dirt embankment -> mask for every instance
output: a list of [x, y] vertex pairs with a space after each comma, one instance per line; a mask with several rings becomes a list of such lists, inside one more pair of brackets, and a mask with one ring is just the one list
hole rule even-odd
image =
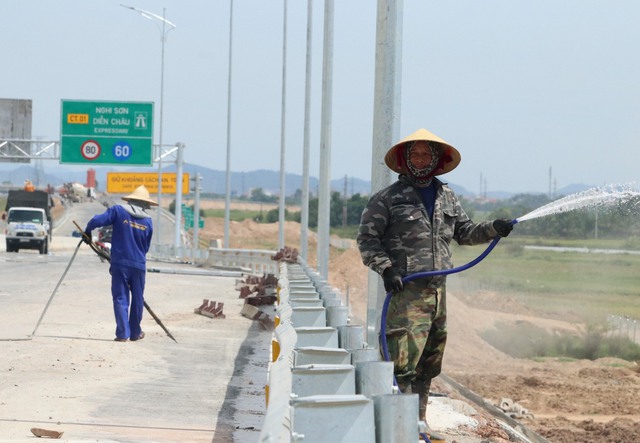
[[[570, 321], [550, 318], [523, 306], [501, 294], [491, 293], [469, 295], [448, 291], [449, 337], [443, 372], [482, 397], [496, 403], [503, 398], [510, 398], [532, 413], [532, 418], [523, 420], [529, 427], [555, 443], [574, 443], [598, 441], [615, 442], [640, 442], [640, 371], [637, 364], [616, 359], [602, 359], [597, 361], [556, 359], [537, 361], [514, 358], [495, 349], [481, 338], [480, 333], [499, 321], [509, 323], [528, 322], [551, 332], [561, 330], [576, 330], [577, 325]], [[330, 249], [329, 282], [344, 294], [348, 291], [353, 315], [358, 323], [364, 324], [366, 317], [367, 269], [362, 265], [356, 246], [343, 250]], [[231, 248], [277, 249], [278, 224], [260, 224], [247, 220], [243, 222], [231, 222]], [[222, 219], [207, 219], [201, 235], [211, 239], [223, 238], [224, 228]], [[286, 222], [285, 237], [287, 246], [299, 248], [300, 236], [299, 223]], [[310, 234], [308, 262], [313, 267], [316, 262], [316, 235]]]

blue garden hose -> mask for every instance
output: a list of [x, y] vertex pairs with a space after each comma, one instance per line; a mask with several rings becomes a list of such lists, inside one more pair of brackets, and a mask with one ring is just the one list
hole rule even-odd
[[[476, 265], [487, 257], [489, 253], [493, 250], [502, 237], [496, 236], [482, 254], [480, 254], [477, 258], [466, 264], [458, 267], [444, 270], [438, 270], [421, 272], [406, 276], [402, 280], [403, 284], [417, 279], [422, 278], [458, 273], [466, 270]], [[386, 335], [383, 331], [386, 331], [386, 319], [389, 305], [392, 295], [390, 290], [386, 295], [381, 314], [381, 340], [383, 355], [386, 361], [390, 361], [387, 344]], [[512, 220], [512, 224], [516, 224], [519, 221], [517, 219]]]
[[[486, 258], [488, 255], [495, 247], [502, 237], [496, 236], [482, 254], [480, 254], [477, 258], [466, 264], [459, 267], [443, 270], [436, 270], [416, 273], [402, 278], [403, 284], [417, 279], [422, 278], [452, 274], [461, 272], [474, 266]], [[382, 350], [385, 361], [390, 361], [390, 357], [388, 351], [388, 346], [386, 336], [386, 319], [389, 305], [392, 295], [390, 290], [386, 295], [381, 314], [381, 327], [380, 332]], [[425, 434], [420, 434], [421, 438], [426, 442], [431, 443], [427, 435]], [[517, 219], [512, 220], [512, 224], [516, 224], [519, 221]], [[396, 384], [394, 376], [394, 384]]]

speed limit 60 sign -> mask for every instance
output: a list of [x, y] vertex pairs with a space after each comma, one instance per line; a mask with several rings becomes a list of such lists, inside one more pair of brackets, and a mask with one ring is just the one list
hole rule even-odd
[[69, 101], [63, 100], [61, 107], [61, 163], [90, 163], [152, 166], [153, 161], [153, 102], [113, 102]]

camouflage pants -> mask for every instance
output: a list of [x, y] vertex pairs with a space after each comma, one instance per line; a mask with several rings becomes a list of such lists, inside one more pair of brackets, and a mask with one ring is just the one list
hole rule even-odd
[[447, 337], [446, 322], [446, 289], [444, 285], [438, 288], [426, 288], [418, 282], [411, 282], [406, 284], [404, 290], [391, 298], [388, 309], [386, 323], [386, 333], [388, 349], [390, 358], [394, 363], [394, 371], [397, 382], [402, 392], [406, 392], [412, 381], [422, 381], [429, 382], [441, 373], [442, 361]]

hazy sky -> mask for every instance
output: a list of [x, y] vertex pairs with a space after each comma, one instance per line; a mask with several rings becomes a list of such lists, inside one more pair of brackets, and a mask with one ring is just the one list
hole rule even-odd
[[[462, 164], [444, 179], [478, 193], [482, 175], [488, 191], [548, 192], [550, 167], [558, 189], [577, 182], [592, 185], [634, 182], [639, 179], [640, 99], [640, 1], [540, 0], [533, 2], [506, 0], [429, 1], [404, 0], [404, 22], [400, 138], [424, 126], [461, 150]], [[185, 161], [224, 171], [226, 159], [229, 0], [108, 1], [104, 0], [0, 0], [2, 69], [0, 73], [0, 97], [33, 100], [33, 136], [49, 140], [60, 140], [60, 100], [155, 101], [157, 144], [161, 62], [161, 33], [159, 25], [121, 6], [120, 2], [165, 16], [178, 27], [167, 34], [165, 52], [163, 143], [185, 142]], [[283, 0], [234, 0], [231, 125], [231, 170], [280, 169]], [[370, 180], [371, 166], [376, 0], [335, 0], [335, 9], [331, 178], [350, 176]], [[286, 170], [290, 173], [302, 174], [302, 159], [307, 1], [289, 0], [287, 32]], [[324, 1], [313, 1], [311, 175], [318, 177], [319, 157]]]

